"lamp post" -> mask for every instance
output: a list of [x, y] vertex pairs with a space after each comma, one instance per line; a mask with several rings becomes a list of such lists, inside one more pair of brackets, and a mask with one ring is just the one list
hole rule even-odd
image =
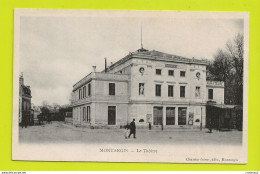
[[201, 103], [201, 116], [200, 127], [200, 131], [202, 131], [202, 101]]

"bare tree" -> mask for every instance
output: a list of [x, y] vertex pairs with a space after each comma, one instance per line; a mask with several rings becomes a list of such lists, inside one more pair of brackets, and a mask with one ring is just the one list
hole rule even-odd
[[233, 41], [228, 41], [224, 50], [220, 49], [217, 52], [214, 57], [214, 61], [211, 62], [207, 68], [208, 74], [208, 75], [207, 79], [212, 80], [217, 80], [224, 81], [225, 83], [225, 103], [228, 104], [237, 104], [242, 105], [243, 103], [243, 71], [244, 49], [244, 40], [243, 35], [239, 34], [237, 34]]
[[70, 105], [72, 105], [74, 100], [74, 94], [75, 93], [71, 92], [69, 98]]
[[43, 102], [42, 100], [42, 106], [45, 107], [49, 105], [48, 101], [44, 100]]

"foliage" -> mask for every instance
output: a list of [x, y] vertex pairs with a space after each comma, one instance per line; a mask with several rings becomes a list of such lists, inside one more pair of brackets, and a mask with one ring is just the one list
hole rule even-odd
[[243, 71], [244, 49], [244, 39], [243, 35], [239, 34], [237, 34], [233, 40], [234, 41], [228, 41], [225, 49], [219, 49], [216, 54], [215, 53], [214, 59], [209, 65], [207, 68], [207, 79], [210, 80], [224, 81], [225, 83], [225, 89], [224, 93], [225, 97], [225, 104], [229, 104], [242, 105], [243, 103]]

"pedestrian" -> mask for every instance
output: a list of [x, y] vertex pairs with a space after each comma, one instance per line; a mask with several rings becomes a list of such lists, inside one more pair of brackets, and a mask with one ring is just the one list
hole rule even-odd
[[129, 139], [132, 134], [133, 134], [135, 139], [136, 137], [136, 130], [135, 119], [133, 119], [133, 120], [130, 124], [130, 133], [128, 137]]
[[125, 127], [124, 136], [125, 134], [125, 138], [126, 140], [128, 136], [130, 131], [129, 130], [129, 125], [126, 125]]
[[151, 122], [149, 122], [149, 130], [151, 130]]
[[22, 129], [23, 127], [27, 128], [28, 122], [27, 114], [25, 113], [24, 112], [22, 119]]

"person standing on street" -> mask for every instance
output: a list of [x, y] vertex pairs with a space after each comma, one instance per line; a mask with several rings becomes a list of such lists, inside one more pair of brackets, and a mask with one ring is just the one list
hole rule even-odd
[[135, 139], [136, 137], [136, 129], [135, 120], [134, 118], [132, 122], [131, 122], [129, 126], [130, 126], [130, 133], [128, 137], [129, 139], [130, 137], [133, 133]]

